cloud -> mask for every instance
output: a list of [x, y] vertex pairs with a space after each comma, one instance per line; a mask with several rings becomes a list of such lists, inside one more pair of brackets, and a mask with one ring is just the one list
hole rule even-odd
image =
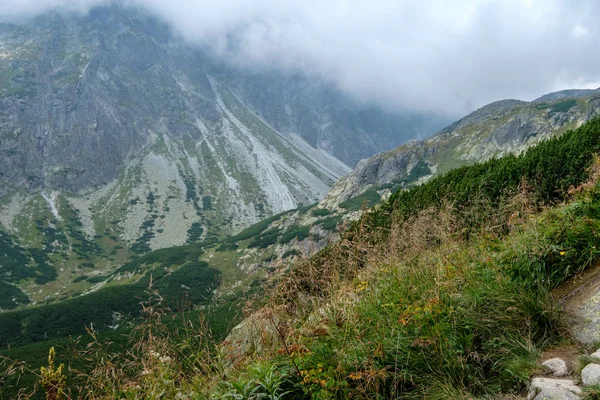
[[[205, 0], [122, 0], [126, 5], [143, 7], [169, 24], [187, 41], [208, 47], [219, 56], [240, 67], [267, 70], [273, 68], [313, 75], [332, 83], [361, 102], [377, 104], [389, 109], [428, 111], [458, 116], [494, 100], [506, 98], [532, 99], [547, 92], [571, 87], [595, 87], [600, 80], [600, 47], [598, 21], [600, 7], [595, 0], [452, 0], [421, 0], [417, 2], [394, 0], [221, 0], [217, 2]], [[0, 21], [31, 17], [53, 9], [69, 12], [82, 12], [111, 0], [0, 0]]]

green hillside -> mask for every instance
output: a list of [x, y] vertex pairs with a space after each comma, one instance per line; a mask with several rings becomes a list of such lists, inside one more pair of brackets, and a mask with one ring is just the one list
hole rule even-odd
[[[565, 340], [561, 311], [549, 293], [569, 278], [598, 262], [600, 255], [600, 160], [600, 119], [596, 119], [575, 130], [542, 143], [519, 156], [509, 156], [453, 170], [411, 190], [397, 192], [388, 200], [366, 213], [343, 234], [341, 240], [324, 248], [312, 257], [283, 265], [279, 274], [265, 276], [250, 317], [218, 347], [194, 347], [171, 332], [173, 328], [154, 319], [142, 325], [142, 334], [134, 337], [128, 353], [105, 351], [117, 373], [106, 375], [106, 358], [95, 358], [84, 378], [70, 379], [62, 390], [71, 395], [84, 393], [88, 398], [245, 398], [387, 399], [391, 398], [464, 399], [522, 395], [530, 376], [540, 368], [536, 362], [545, 349]], [[202, 255], [185, 247], [150, 260], [140, 260], [116, 273], [139, 272], [144, 278], [130, 287], [143, 291], [152, 273], [160, 275], [178, 253], [187, 254], [181, 268], [156, 279], [157, 291], [168, 299], [171, 291], [191, 280], [189, 272], [199, 273], [200, 292], [189, 293], [199, 305], [210, 299], [203, 294], [218, 283], [218, 274], [201, 262]], [[223, 243], [224, 251], [210, 254], [226, 261], [241, 248], [303, 237], [307, 232], [288, 222], [285, 235], [269, 225], [276, 220], [288, 221], [289, 215], [281, 215]], [[331, 218], [328, 213], [314, 209], [307, 211], [317, 218]]]

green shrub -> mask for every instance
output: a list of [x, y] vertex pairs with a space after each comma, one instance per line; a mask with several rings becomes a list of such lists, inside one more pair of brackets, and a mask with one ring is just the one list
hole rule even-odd
[[265, 248], [276, 243], [281, 233], [280, 229], [273, 229], [266, 231], [258, 236], [253, 238], [248, 245], [248, 248]]
[[571, 108], [577, 104], [577, 100], [573, 99], [568, 99], [570, 100], [564, 100], [554, 104], [549, 107], [550, 109], [549, 113], [552, 114], [569, 111]]
[[230, 237], [227, 241], [234, 242], [245, 240], [252, 238], [262, 233], [266, 229], [268, 228], [271, 223], [280, 219], [283, 214], [279, 214], [272, 217], [263, 220], [245, 229], [236, 235]]
[[234, 242], [224, 241], [218, 246], [216, 250], [221, 252], [232, 251], [238, 249], [239, 245], [238, 244]]
[[200, 240], [201, 237], [204, 231], [202, 224], [203, 223], [197, 222], [193, 222], [187, 232], [188, 234], [188, 243], [194, 243]]
[[323, 229], [330, 231], [336, 229], [339, 223], [341, 222], [342, 218], [341, 216], [334, 216], [327, 218], [317, 222], [319, 224], [323, 227]]
[[596, 118], [574, 131], [569, 131], [557, 138], [553, 138], [534, 147], [518, 156], [510, 155], [475, 165], [462, 167], [451, 171], [444, 175], [436, 177], [424, 184], [405, 191], [399, 191], [394, 194], [376, 210], [366, 216], [363, 222], [373, 226], [389, 227], [391, 213], [396, 214], [400, 218], [407, 218], [429, 207], [440, 207], [446, 201], [460, 208], [479, 198], [486, 199], [496, 204], [508, 192], [514, 191], [524, 180], [532, 189], [538, 204], [547, 204], [564, 198], [570, 186], [577, 186], [588, 178], [589, 174], [586, 168], [590, 165], [594, 153], [600, 152], [600, 119]]
[[315, 209], [311, 211], [311, 214], [318, 217], [322, 216], [326, 216], [331, 214], [331, 211], [325, 208], [315, 208]]
[[288, 243], [293, 240], [301, 241], [309, 236], [310, 226], [304, 226], [292, 225], [283, 233], [279, 239], [279, 244], [284, 244]]
[[300, 252], [296, 249], [290, 249], [283, 253], [282, 257], [283, 259], [295, 256], [299, 256], [300, 254]]
[[86, 333], [86, 328], [93, 324], [94, 329], [101, 331], [114, 324], [114, 312], [119, 313], [128, 319], [138, 317], [141, 312], [140, 302], [148, 297], [147, 290], [152, 275], [153, 286], [163, 298], [163, 306], [176, 310], [180, 310], [208, 302], [219, 283], [220, 272], [210, 267], [204, 262], [193, 261], [187, 263], [174, 272], [167, 274], [163, 266], [149, 272], [136, 283], [101, 288], [93, 293], [52, 304], [15, 311], [0, 313], [0, 348], [8, 346], [19, 346], [44, 340], [82, 334]]
[[339, 204], [339, 206], [349, 211], [354, 211], [359, 210], [364, 207], [371, 207], [378, 203], [381, 199], [380, 195], [377, 193], [377, 189], [374, 186], [363, 193], [357, 196], [350, 199], [344, 201]]

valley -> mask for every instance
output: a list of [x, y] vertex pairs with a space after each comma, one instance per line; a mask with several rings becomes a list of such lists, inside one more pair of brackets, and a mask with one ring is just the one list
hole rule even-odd
[[[528, 101], [503, 98], [456, 118], [440, 109], [373, 102], [352, 94], [355, 87], [302, 67], [284, 68], [285, 63], [253, 68], [225, 57], [231, 49], [192, 41], [151, 9], [109, 1], [81, 12], [51, 11], [6, 23], [0, 18], [0, 399], [223, 398], [246, 399], [520, 399], [550, 372], [540, 364], [547, 354], [569, 348], [569, 375], [584, 398], [597, 398], [600, 387], [581, 384], [584, 366], [596, 363], [591, 341], [573, 331], [582, 326], [594, 337], [596, 286], [579, 282], [600, 264], [600, 89], [563, 89]], [[562, 299], [578, 299], [579, 288], [585, 292], [579, 303], [563, 307]], [[543, 388], [531, 399], [544, 399]], [[232, 47], [253, 44], [227, 42]]]

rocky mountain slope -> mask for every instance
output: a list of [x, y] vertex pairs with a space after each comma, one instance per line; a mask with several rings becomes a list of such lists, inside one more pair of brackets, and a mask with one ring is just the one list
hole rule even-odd
[[512, 100], [499, 101], [483, 107], [445, 128], [432, 137], [422, 141], [412, 141], [390, 151], [378, 154], [368, 159], [360, 161], [353, 172], [339, 181], [320, 204], [324, 207], [335, 208], [341, 203], [359, 195], [368, 198], [391, 188], [407, 187], [454, 168], [510, 153], [518, 153], [531, 146], [550, 137], [579, 126], [600, 113], [600, 92], [589, 90], [567, 90], [561, 92], [551, 93], [531, 102]]
[[[5, 205], [3, 227], [14, 232], [12, 221], [30, 201], [29, 194], [47, 192], [50, 199], [60, 194], [75, 198], [71, 204], [90, 216], [84, 223], [87, 235], [95, 235], [97, 220], [121, 219], [121, 235], [130, 242], [141, 236], [148, 209], [138, 201], [152, 194], [161, 198], [161, 211], [182, 233], [196, 224], [203, 232], [228, 233], [270, 215], [318, 200], [338, 178], [360, 159], [416, 136], [432, 133], [442, 120], [430, 116], [390, 114], [376, 109], [366, 110], [326, 85], [301, 76], [289, 76], [279, 73], [258, 74], [227, 68], [201, 51], [181, 43], [164, 25], [142, 13], [115, 7], [97, 8], [86, 16], [48, 15], [26, 25], [0, 24], [0, 194]], [[152, 248], [184, 243], [188, 238], [166, 226], [152, 231], [156, 238]]]
[[[0, 278], [8, 300], [0, 309], [83, 292], [134, 256], [156, 249], [191, 243], [211, 243], [272, 215], [317, 202], [356, 161], [412, 138], [434, 132], [443, 120], [434, 116], [398, 114], [360, 107], [333, 87], [305, 76], [293, 76], [274, 71], [259, 73], [231, 68], [199, 49], [183, 42], [158, 20], [137, 10], [112, 6], [97, 8], [85, 15], [48, 14], [23, 25], [0, 24], [0, 238]], [[84, 275], [92, 281], [78, 279]]]

